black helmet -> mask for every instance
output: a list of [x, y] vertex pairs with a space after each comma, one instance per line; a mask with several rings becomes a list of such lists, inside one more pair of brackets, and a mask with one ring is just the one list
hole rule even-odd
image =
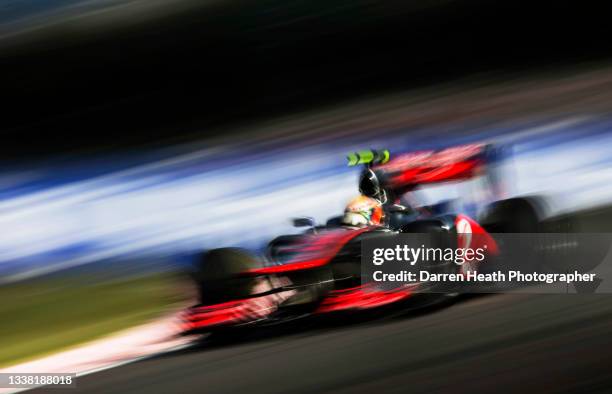
[[379, 180], [375, 172], [371, 168], [366, 168], [361, 174], [359, 182], [359, 192], [365, 196], [373, 198], [377, 200], [382, 204], [386, 203], [387, 197], [385, 191], [381, 188]]

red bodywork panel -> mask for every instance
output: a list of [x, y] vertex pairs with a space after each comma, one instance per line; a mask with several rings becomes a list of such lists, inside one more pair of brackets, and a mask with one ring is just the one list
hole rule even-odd
[[[455, 224], [457, 232], [457, 248], [470, 248], [475, 250], [480, 248], [485, 249], [488, 256], [495, 256], [499, 254], [499, 249], [497, 244], [490, 234], [475, 221], [466, 215], [460, 214], [455, 217]], [[461, 273], [465, 274], [469, 271], [474, 270], [478, 270], [478, 262], [474, 260], [465, 262], [461, 267]]]
[[249, 271], [248, 274], [253, 275], [259, 275], [276, 274], [308, 269], [319, 267], [325, 265], [331, 261], [344, 246], [348, 242], [355, 238], [359, 235], [371, 229], [370, 227], [359, 229], [339, 229], [325, 232], [304, 237], [300, 243], [296, 245], [296, 249], [299, 250], [298, 256], [284, 264], [254, 269]]
[[[499, 254], [499, 249], [497, 243], [487, 231], [475, 221], [466, 215], [462, 214], [458, 214], [455, 219], [455, 225], [457, 229], [458, 241], [458, 247], [463, 248], [467, 248], [469, 247], [474, 249], [481, 248], [487, 249], [487, 253], [491, 255], [495, 255]], [[467, 222], [464, 224], [461, 222]]]
[[366, 284], [355, 288], [332, 291], [322, 302], [314, 313], [326, 313], [338, 311], [355, 310], [364, 310], [379, 307], [401, 301], [410, 297], [413, 293], [411, 289], [414, 286], [404, 286], [390, 290], [383, 290], [377, 289], [373, 284]]
[[264, 318], [275, 310], [278, 304], [271, 295], [231, 301], [224, 303], [212, 305], [194, 307], [187, 310], [183, 319], [183, 331], [189, 331], [201, 329], [206, 329], [249, 322]]
[[372, 170], [382, 175], [385, 184], [384, 187], [395, 190], [409, 189], [418, 185], [470, 179], [479, 174], [485, 164], [485, 144], [468, 144], [440, 150], [434, 150], [415, 152], [398, 155], [386, 163], [373, 166]]

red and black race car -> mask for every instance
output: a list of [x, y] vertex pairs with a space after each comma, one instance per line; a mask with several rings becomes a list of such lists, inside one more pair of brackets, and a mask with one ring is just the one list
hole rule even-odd
[[[537, 203], [529, 199], [496, 199], [495, 177], [487, 172], [491, 159], [491, 147], [483, 144], [471, 144], [439, 150], [407, 153], [390, 159], [388, 151], [365, 151], [349, 155], [349, 165], [365, 165], [359, 181], [360, 193], [383, 202], [386, 220], [384, 225], [359, 228], [342, 226], [337, 218], [332, 218], [324, 226], [316, 226], [311, 219], [303, 218], [294, 220], [294, 225], [309, 227], [303, 234], [281, 236], [269, 242], [266, 257], [257, 257], [245, 250], [233, 248], [214, 249], [203, 254], [195, 278], [199, 289], [200, 303], [186, 310], [184, 321], [184, 333], [208, 333], [233, 327], [258, 326], [281, 323], [301, 317], [395, 306], [399, 307], [423, 293], [422, 283], [403, 284], [389, 288], [361, 282], [361, 244], [363, 240], [405, 233], [439, 233], [456, 245], [466, 242], [465, 234], [480, 234], [479, 240], [485, 237], [490, 246], [487, 252], [493, 255], [497, 253], [495, 241], [488, 236], [489, 232], [535, 232], [539, 220]], [[413, 192], [428, 185], [445, 183], [454, 184], [484, 176], [487, 191], [492, 200], [479, 222], [465, 214], [441, 212], [434, 206], [413, 206], [405, 203]], [[441, 300], [457, 294], [453, 289], [446, 289], [433, 295]], [[449, 264], [446, 269], [460, 273], [464, 266]]]

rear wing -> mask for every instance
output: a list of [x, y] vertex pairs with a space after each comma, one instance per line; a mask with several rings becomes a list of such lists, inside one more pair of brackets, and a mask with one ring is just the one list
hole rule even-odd
[[[428, 150], [405, 153], [390, 157], [389, 151], [372, 151], [368, 154], [363, 151], [349, 156], [349, 165], [364, 164], [376, 174], [383, 188], [396, 194], [413, 189], [421, 185], [464, 180], [470, 179], [485, 173], [487, 165], [497, 160], [496, 150], [491, 144], [479, 143], [455, 146], [437, 150]], [[356, 157], [362, 160], [355, 160]]]

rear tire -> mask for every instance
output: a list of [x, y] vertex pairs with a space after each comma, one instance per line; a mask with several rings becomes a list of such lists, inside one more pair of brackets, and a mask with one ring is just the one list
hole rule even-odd
[[519, 270], [536, 270], [541, 268], [543, 261], [542, 257], [531, 240], [524, 237], [496, 237], [495, 234], [533, 234], [542, 232], [541, 219], [544, 201], [536, 198], [512, 198], [493, 203], [480, 221], [483, 228], [494, 236], [502, 252], [501, 260], [497, 262], [505, 268], [510, 267]]
[[510, 199], [499, 201], [491, 205], [484, 216], [479, 222], [490, 233], [536, 233], [540, 232], [540, 215], [536, 200], [521, 198]]

